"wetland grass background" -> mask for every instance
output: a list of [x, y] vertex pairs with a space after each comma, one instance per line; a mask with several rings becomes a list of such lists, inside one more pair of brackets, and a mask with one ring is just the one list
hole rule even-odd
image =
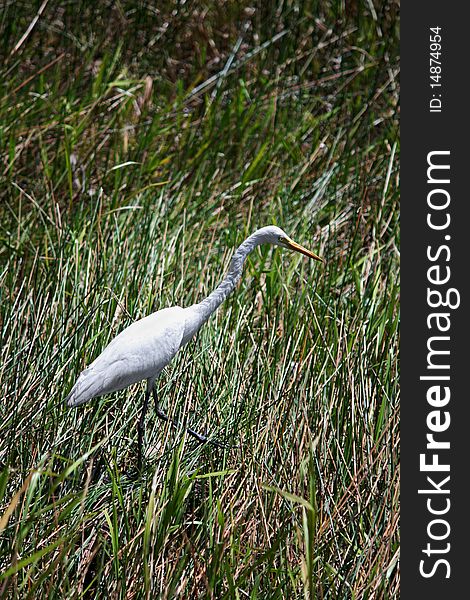
[[[16, 598], [398, 598], [398, 489], [398, 247], [398, 5], [394, 2], [288, 2], [2, 2], [0, 17], [0, 327], [0, 596]], [[118, 332], [134, 320], [169, 304], [189, 305], [205, 296], [221, 280], [235, 247], [255, 228], [273, 223], [326, 259], [324, 266], [280, 249], [262, 247], [249, 257], [239, 288], [157, 381], [163, 408], [227, 444], [227, 450], [200, 445], [147, 413], [144, 473], [136, 475], [137, 429], [144, 383], [68, 411], [63, 401], [78, 374]]]

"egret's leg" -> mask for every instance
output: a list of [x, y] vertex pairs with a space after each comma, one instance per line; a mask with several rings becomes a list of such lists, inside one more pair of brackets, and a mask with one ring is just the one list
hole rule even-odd
[[138, 424], [138, 470], [141, 471], [142, 465], [142, 456], [143, 436], [144, 432], [145, 420], [146, 413], [148, 409], [148, 404], [150, 395], [150, 391], [147, 389], [145, 393], [145, 396], [141, 414]]
[[[180, 426], [179, 422], [169, 418], [164, 412], [160, 409], [156, 390], [155, 388], [152, 389], [155, 404], [155, 408], [157, 416], [161, 419], [172, 424], [176, 429]], [[211, 441], [205, 436], [187, 427], [186, 426], [186, 431], [200, 442], [203, 443], [209, 442], [216, 445], [220, 445], [219, 443]]]

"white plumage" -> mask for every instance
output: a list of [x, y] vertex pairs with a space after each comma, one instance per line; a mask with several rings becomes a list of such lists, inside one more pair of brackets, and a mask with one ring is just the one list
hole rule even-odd
[[[233, 290], [240, 278], [247, 255], [258, 245], [268, 243], [294, 250], [316, 260], [322, 260], [315, 254], [293, 241], [277, 226], [269, 226], [257, 230], [239, 246], [233, 257], [226, 277], [216, 289], [204, 300], [187, 308], [182, 308], [177, 306], [160, 310], [133, 323], [116, 336], [96, 359], [81, 373], [66, 399], [68, 407], [77, 406], [95, 397], [123, 389], [142, 380], [147, 379], [147, 387], [142, 414], [139, 423], [139, 466], [141, 462], [141, 447], [144, 419], [148, 404], [149, 395], [153, 391], [158, 416], [166, 420], [169, 418], [160, 411], [154, 388], [154, 382], [163, 369], [172, 359], [180, 348], [187, 343]], [[188, 432], [201, 441], [206, 441], [205, 437], [187, 428]]]
[[77, 406], [95, 397], [123, 389], [144, 379], [155, 379], [174, 356], [179, 349], [184, 336], [186, 319], [184, 313], [188, 310], [176, 306], [169, 308], [165, 308], [137, 321], [129, 326], [114, 338], [104, 350], [81, 374], [66, 399], [69, 407]]

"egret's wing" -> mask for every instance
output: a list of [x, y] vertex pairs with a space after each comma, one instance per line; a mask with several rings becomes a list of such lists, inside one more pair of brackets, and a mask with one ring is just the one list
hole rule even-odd
[[122, 389], [141, 380], [156, 377], [161, 371], [172, 359], [180, 347], [185, 327], [184, 310], [179, 307], [170, 307], [156, 312], [135, 322], [124, 330], [114, 339], [110, 343], [88, 368], [81, 373], [66, 400], [68, 406], [76, 406], [94, 397]]

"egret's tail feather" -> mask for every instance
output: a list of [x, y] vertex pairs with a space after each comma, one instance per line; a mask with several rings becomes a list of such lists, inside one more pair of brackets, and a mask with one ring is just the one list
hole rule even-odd
[[78, 388], [79, 386], [75, 385], [72, 389], [68, 395], [65, 400], [67, 407], [74, 407], [79, 405], [89, 400], [93, 397], [86, 393], [81, 392]]
[[94, 377], [90, 377], [91, 373], [91, 369], [87, 369], [81, 373], [65, 400], [67, 407], [75, 407], [86, 402], [96, 396], [100, 394], [102, 386], [100, 379]]

